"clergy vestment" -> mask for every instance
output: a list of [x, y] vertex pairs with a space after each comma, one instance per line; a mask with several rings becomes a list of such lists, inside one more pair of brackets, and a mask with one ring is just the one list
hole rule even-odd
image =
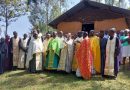
[[27, 44], [27, 53], [26, 64], [26, 68], [29, 68], [29, 61], [33, 58], [32, 55], [32, 49], [33, 45], [32, 47], [34, 39], [34, 38], [35, 37], [31, 36], [28, 41]]
[[93, 61], [92, 62], [93, 66], [92, 70], [93, 69], [92, 73], [95, 73], [96, 70], [96, 73], [101, 73], [101, 65], [100, 52], [100, 47], [99, 38], [96, 36], [92, 36], [94, 37], [90, 37], [91, 48], [93, 57]]
[[6, 65], [3, 65], [7, 63], [4, 63], [6, 59], [8, 56], [8, 48], [6, 43], [1, 43], [0, 46], [0, 74], [4, 73], [5, 69], [4, 71], [4, 66]]
[[60, 54], [60, 42], [57, 36], [56, 38], [52, 38], [49, 43], [47, 52], [46, 61], [46, 67], [45, 65], [46, 69], [53, 70], [57, 70], [59, 62]]
[[19, 55], [18, 68], [23, 69], [25, 68], [26, 56], [26, 52], [28, 39], [21, 39], [19, 43], [20, 49]]
[[43, 48], [44, 46], [43, 52], [44, 62], [44, 66], [45, 68], [46, 61], [46, 57], [47, 53], [48, 45], [51, 39], [52, 38], [48, 39], [45, 39], [43, 42]]
[[90, 79], [91, 78], [91, 74], [92, 60], [92, 55], [90, 41], [88, 37], [86, 38], [82, 41], [80, 46], [78, 50], [76, 55], [77, 57], [78, 66], [80, 71], [81, 76], [85, 79]]
[[104, 72], [105, 64], [106, 54], [106, 50], [107, 38], [103, 38], [105, 37], [101, 38], [100, 39], [100, 45], [101, 57], [101, 72], [102, 76], [104, 76]]
[[65, 71], [66, 65], [66, 61], [68, 57], [68, 46], [64, 39], [63, 38], [59, 38], [61, 39], [61, 45], [60, 43], [61, 48], [60, 57], [58, 68], [58, 70]]
[[119, 67], [118, 64], [119, 63], [117, 57], [119, 54], [119, 40], [115, 37], [113, 38], [109, 38], [107, 42], [106, 51], [106, 57], [105, 66], [104, 75], [113, 76], [117, 76]]
[[26, 63], [26, 67], [28, 68], [30, 72], [34, 73], [38, 71], [42, 71], [43, 69], [43, 62], [44, 64], [43, 59], [43, 44], [41, 39], [39, 38], [31, 40], [29, 45], [27, 57]]
[[4, 69], [7, 70], [7, 71], [12, 69], [11, 54], [10, 55], [11, 51], [10, 53], [11, 49], [10, 51], [11, 48], [9, 44], [10, 44], [9, 41], [10, 43], [10, 38], [8, 36], [5, 40], [5, 42], [7, 46], [7, 51], [8, 49], [6, 60], [4, 62]]
[[74, 43], [73, 39], [68, 40], [66, 41], [67, 45], [68, 49], [67, 47], [68, 53], [68, 54], [66, 62], [66, 67], [65, 71], [68, 73], [70, 73], [72, 70], [72, 63], [74, 52]]
[[18, 38], [13, 38], [15, 37], [11, 38], [10, 43], [11, 47], [12, 59], [14, 69], [16, 69], [18, 65], [19, 57], [19, 42], [20, 38], [16, 37]]
[[76, 54], [80, 46], [80, 42], [84, 41], [83, 40], [83, 37], [79, 38], [78, 36], [74, 41], [75, 42], [74, 49], [74, 55], [72, 63], [72, 71], [76, 71], [78, 67]]

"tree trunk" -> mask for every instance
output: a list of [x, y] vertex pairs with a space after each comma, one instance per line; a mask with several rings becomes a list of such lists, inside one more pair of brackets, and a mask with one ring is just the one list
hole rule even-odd
[[5, 27], [6, 25], [5, 35], [6, 37], [8, 30], [8, 17], [7, 13], [8, 13], [7, 7], [6, 6], [6, 10], [5, 14], [6, 12], [5, 16], [6, 14], [5, 19], [5, 25], [6, 23]]
[[8, 22], [6, 22], [6, 25], [5, 36], [9, 33], [7, 33], [8, 31]]
[[49, 0], [48, 1], [46, 4], [46, 25], [47, 23], [46, 28], [46, 32], [50, 31], [48, 29], [49, 17]]
[[62, 1], [60, 0], [60, 15], [62, 11]]

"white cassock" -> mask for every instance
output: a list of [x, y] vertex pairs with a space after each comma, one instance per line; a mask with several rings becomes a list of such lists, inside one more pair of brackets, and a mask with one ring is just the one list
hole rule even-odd
[[[25, 61], [26, 53], [26, 52], [21, 49], [20, 50], [19, 55], [18, 68], [24, 68]], [[25, 39], [21, 39], [21, 40], [20, 44], [21, 48], [26, 49], [27, 47], [27, 45], [28, 39], [23, 40]]]
[[74, 51], [74, 43], [73, 39], [68, 40], [66, 41], [68, 48], [68, 57], [66, 61], [66, 72], [69, 73], [71, 72], [72, 68], [72, 62], [74, 53], [73, 49]]
[[28, 52], [27, 56], [26, 67], [29, 68], [29, 62], [33, 59], [33, 55], [36, 54], [36, 58], [35, 56], [36, 62], [36, 70], [42, 70], [42, 65], [43, 57], [42, 59], [43, 49], [43, 44], [40, 38], [36, 39], [31, 40], [29, 45]]

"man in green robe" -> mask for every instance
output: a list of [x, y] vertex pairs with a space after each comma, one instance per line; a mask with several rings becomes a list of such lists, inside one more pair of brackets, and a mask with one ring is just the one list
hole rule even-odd
[[57, 36], [57, 32], [53, 32], [51, 41], [49, 43], [47, 52], [46, 61], [46, 69], [53, 70], [57, 70], [59, 62], [60, 54], [60, 42]]

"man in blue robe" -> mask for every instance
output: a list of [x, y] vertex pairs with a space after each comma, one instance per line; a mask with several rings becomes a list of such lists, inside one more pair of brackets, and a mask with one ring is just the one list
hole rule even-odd
[[8, 56], [8, 52], [7, 45], [5, 42], [5, 40], [6, 39], [2, 38], [1, 38], [0, 42], [1, 40], [0, 45], [0, 74], [4, 73], [4, 62], [7, 56]]
[[104, 37], [104, 31], [100, 31], [100, 43], [101, 57], [101, 74], [103, 78], [104, 76], [104, 72], [105, 64], [106, 54], [106, 50], [107, 38]]

